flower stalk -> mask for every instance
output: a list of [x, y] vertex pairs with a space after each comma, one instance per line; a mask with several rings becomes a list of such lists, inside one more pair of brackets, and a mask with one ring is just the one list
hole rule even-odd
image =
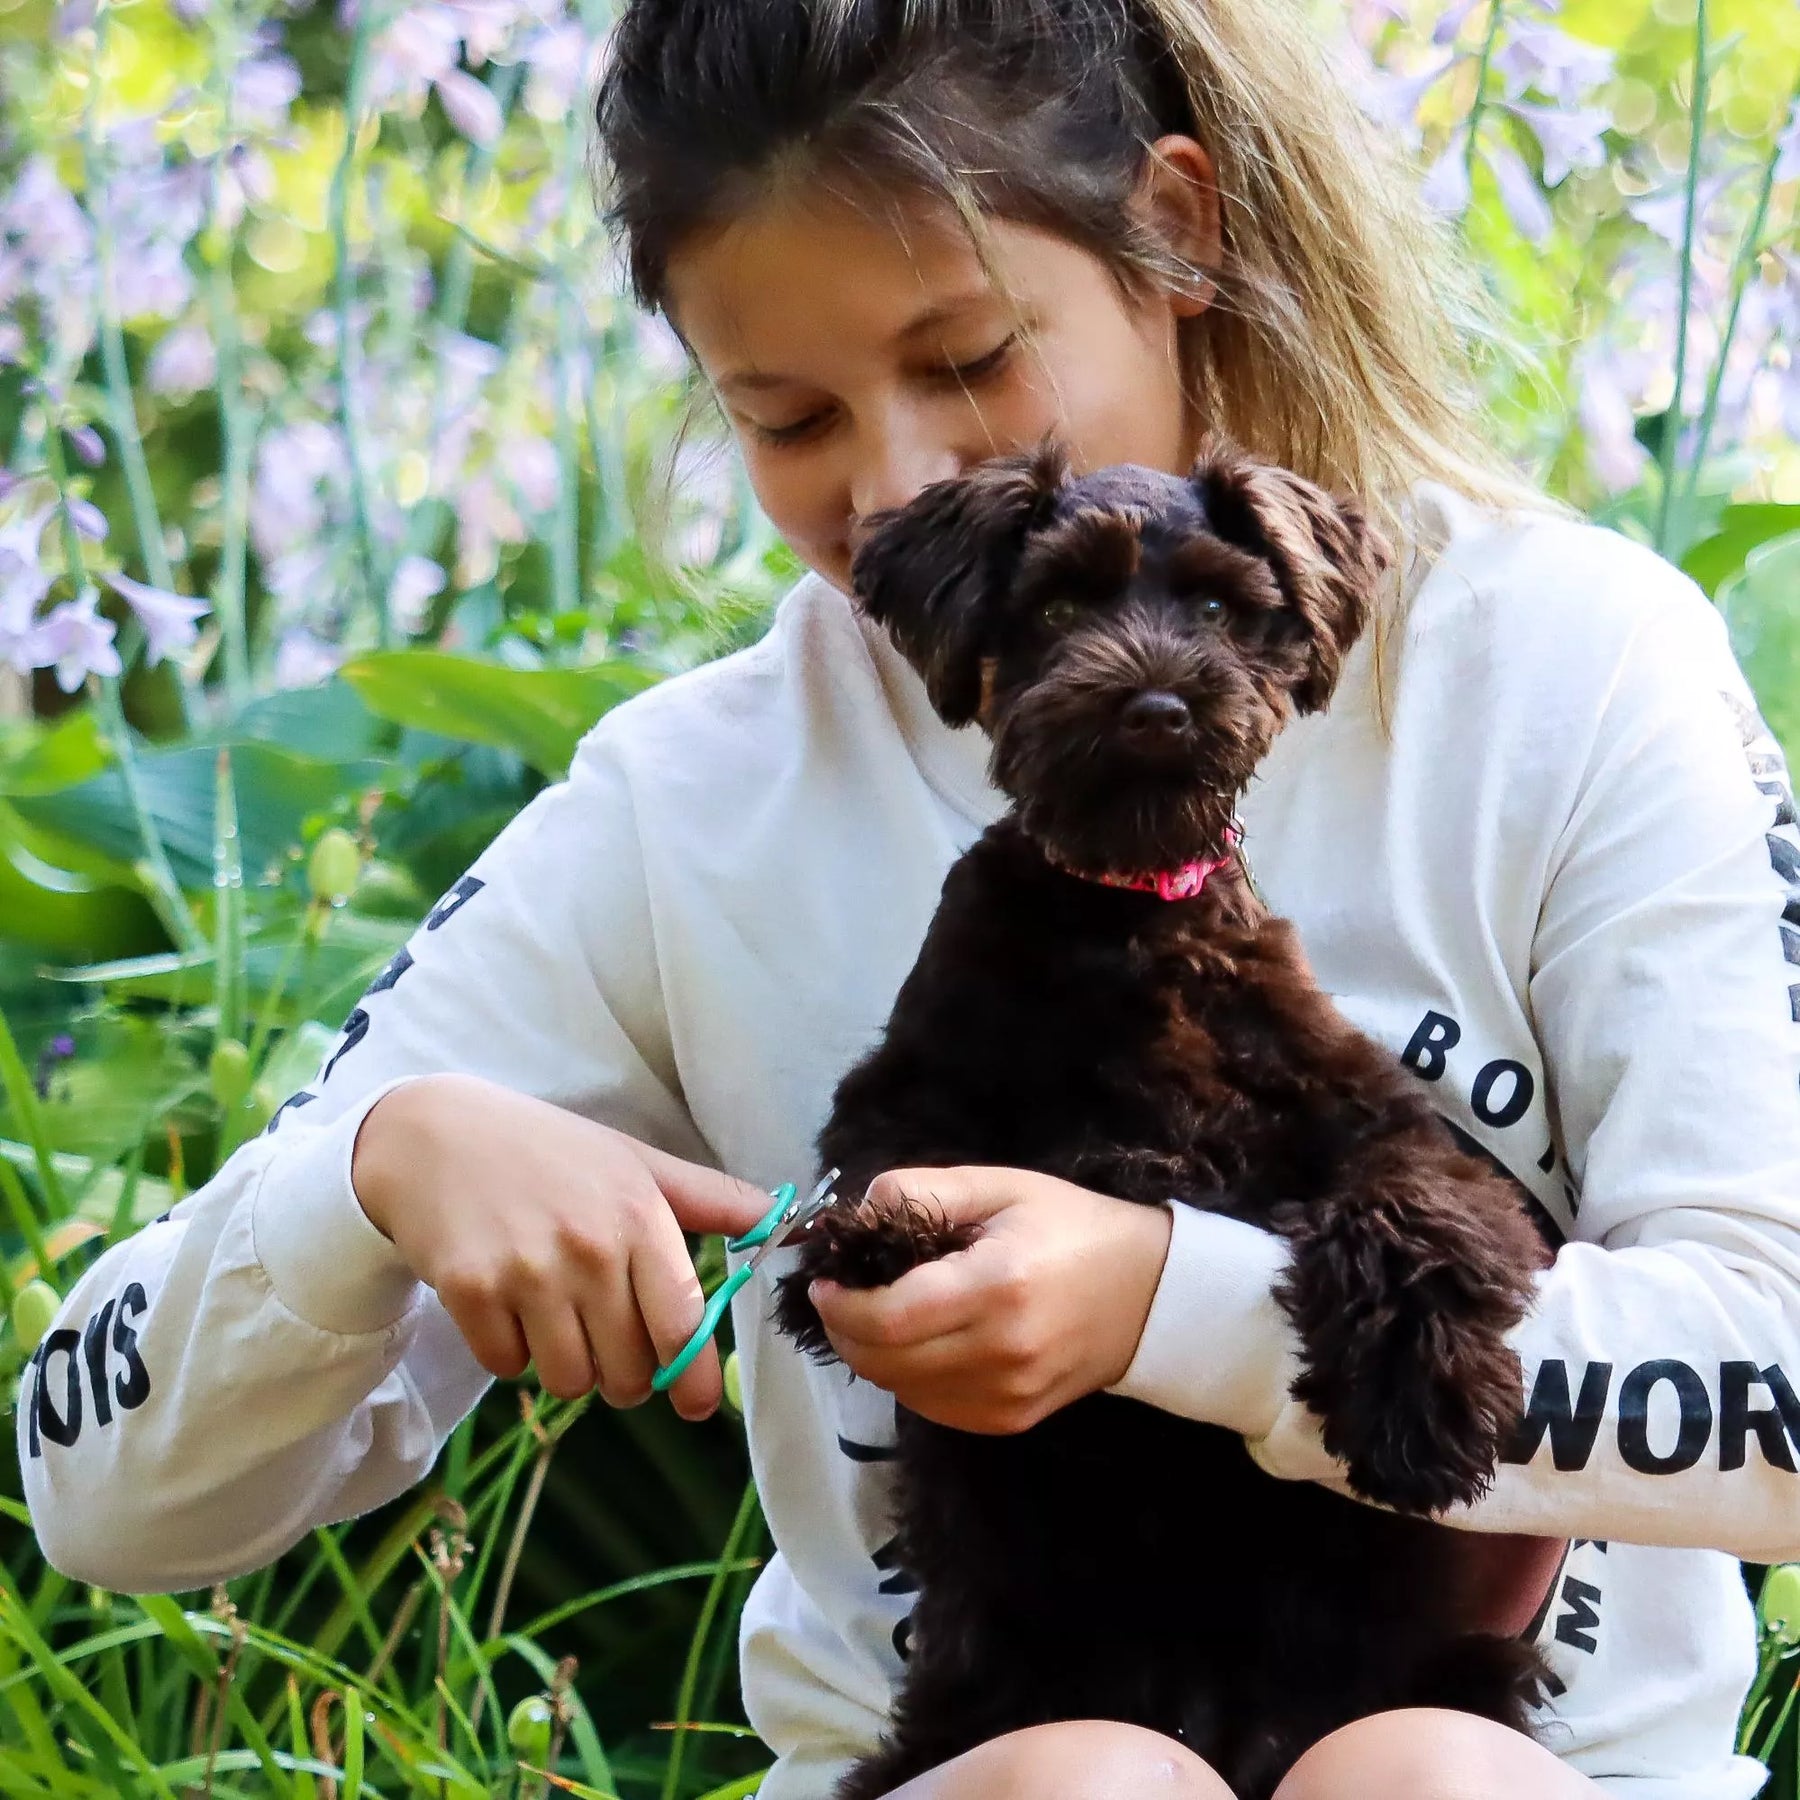
[[[159, 832], [149, 810], [130, 729], [124, 715], [118, 677], [91, 674], [101, 725], [116, 761], [144, 850], [136, 870], [145, 884], [149, 900], [179, 950], [204, 951], [207, 944], [175, 876]], [[58, 495], [58, 510], [69, 578], [78, 593], [87, 586], [86, 568], [69, 496], [67, 467], [58, 422], [47, 399], [44, 410], [44, 441], [47, 464]]]
[[1662, 424], [1658, 459], [1661, 481], [1654, 539], [1658, 553], [1672, 556], [1677, 452], [1682, 426], [1682, 409], [1687, 367], [1698, 205], [1698, 185], [1707, 108], [1708, 72], [1707, 0], [1696, 0], [1694, 69], [1677, 319], [1673, 391]]

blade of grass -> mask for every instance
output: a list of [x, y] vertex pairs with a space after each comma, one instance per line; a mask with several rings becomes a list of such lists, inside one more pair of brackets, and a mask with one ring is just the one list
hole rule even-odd
[[64, 1704], [66, 1721], [74, 1729], [85, 1719], [98, 1729], [95, 1737], [82, 1736], [124, 1793], [124, 1764], [130, 1764], [161, 1800], [177, 1800], [173, 1790], [147, 1759], [133, 1737], [77, 1679], [59, 1663], [15, 1594], [0, 1586], [0, 1630], [10, 1634], [17, 1646], [41, 1668], [47, 1686]]
[[675, 1710], [676, 1732], [662, 1788], [662, 1800], [677, 1800], [686, 1744], [686, 1733], [680, 1729], [692, 1716], [692, 1703], [702, 1653], [726, 1581], [728, 1564], [738, 1556], [740, 1545], [761, 1515], [754, 1480], [747, 1483], [727, 1541], [702, 1605], [688, 1651]]

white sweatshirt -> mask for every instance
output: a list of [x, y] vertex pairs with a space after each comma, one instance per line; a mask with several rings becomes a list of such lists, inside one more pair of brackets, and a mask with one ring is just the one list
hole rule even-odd
[[[1411, 1066], [1445, 1116], [1527, 1185], [1566, 1240], [1515, 1337], [1531, 1404], [1518, 1455], [1459, 1526], [1578, 1539], [1537, 1630], [1563, 1689], [1541, 1716], [1543, 1742], [1630, 1800], [1742, 1800], [1763, 1777], [1731, 1744], [1753, 1661], [1753, 1617], [1734, 1558], [1800, 1558], [1800, 840], [1786, 775], [1706, 599], [1670, 567], [1611, 533], [1538, 515], [1503, 522], [1425, 487], [1418, 517], [1447, 547], [1416, 586], [1394, 682], [1394, 741], [1377, 730], [1364, 641], [1330, 709], [1285, 731], [1241, 807], [1254, 876], [1344, 1013]], [[872, 1041], [915, 954], [949, 863], [1002, 809], [977, 732], [945, 729], [908, 668], [838, 592], [810, 577], [789, 594], [764, 642], [622, 705], [583, 740], [568, 780], [540, 794], [477, 861], [363, 998], [318, 1078], [171, 1215], [103, 1255], [70, 1295], [27, 1380], [18, 1433], [27, 1497], [48, 1558], [73, 1576], [123, 1591], [188, 1589], [261, 1566], [314, 1526], [371, 1509], [418, 1482], [489, 1382], [445, 1314], [361, 1212], [348, 1176], [356, 1127], [377, 1097], [423, 1071], [470, 1070], [768, 1187], [812, 1177], [811, 1144], [839, 1075]], [[740, 1636], [748, 1716], [780, 1757], [764, 1800], [822, 1800], [845, 1761], [873, 1744], [897, 1676], [910, 1583], [887, 1546], [891, 1396], [800, 1356], [763, 1321], [770, 1289], [759, 1276], [735, 1301], [753, 1465], [778, 1550], [750, 1595]], [[1294, 1345], [1269, 1291], [1285, 1247], [1258, 1228], [1177, 1207], [1168, 1262], [1122, 1393], [1240, 1431], [1272, 1478], [1337, 1480], [1310, 1416], [1287, 1397]]]

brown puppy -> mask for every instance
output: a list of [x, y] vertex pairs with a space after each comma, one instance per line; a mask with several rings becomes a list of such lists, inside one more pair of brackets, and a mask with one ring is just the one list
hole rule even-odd
[[1235, 854], [1234, 804], [1288, 717], [1326, 707], [1388, 559], [1356, 507], [1215, 442], [1185, 480], [1127, 466], [1072, 480], [1055, 450], [1005, 459], [935, 487], [887, 518], [856, 559], [856, 586], [953, 725], [981, 718], [1011, 811], [959, 859], [878, 1047], [842, 1080], [818, 1147], [848, 1204], [819, 1220], [777, 1293], [777, 1323], [814, 1356], [832, 1355], [805, 1288], [820, 1274], [863, 1288], [966, 1246], [978, 1232], [913, 1208], [883, 1214], [858, 1196], [893, 1166], [1004, 1165], [1042, 1170], [1131, 1202], [1183, 1201], [1279, 1232], [1293, 1253], [1277, 1294], [1303, 1350], [1293, 1394], [1313, 1410], [1355, 1488], [1395, 1513], [1262, 1473], [1237, 1435], [1116, 1396], [1094, 1393], [1015, 1436], [963, 1434], [899, 1409], [896, 1547], [919, 1587], [906, 1674], [883, 1747], [845, 1778], [839, 1800], [868, 1800], [988, 1738], [1030, 1724], [1097, 1715], [1179, 1736], [1248, 1800], [1264, 1800], [1305, 1747], [1346, 1721], [1392, 1706], [1454, 1705], [1524, 1730], [1544, 1667], [1526, 1643], [1481, 1631], [1493, 1549], [1424, 1516], [1480, 1495], [1521, 1409], [1521, 1370], [1505, 1341], [1547, 1256], [1514, 1186], [1457, 1146], [1398, 1059], [1346, 1023], [1314, 985], [1293, 929], [1262, 906]]

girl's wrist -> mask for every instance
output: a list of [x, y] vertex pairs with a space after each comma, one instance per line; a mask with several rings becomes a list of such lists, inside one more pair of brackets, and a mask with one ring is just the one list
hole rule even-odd
[[396, 1172], [415, 1164], [420, 1139], [417, 1108], [430, 1100], [429, 1088], [442, 1078], [428, 1074], [405, 1080], [380, 1097], [366, 1112], [352, 1145], [350, 1181], [353, 1194], [372, 1226], [391, 1242], [394, 1236], [388, 1220], [396, 1184]]
[[1119, 1222], [1115, 1271], [1105, 1315], [1114, 1325], [1103, 1348], [1101, 1378], [1094, 1383], [1096, 1390], [1111, 1387], [1122, 1379], [1135, 1358], [1165, 1267], [1174, 1223], [1167, 1205], [1130, 1204]]

